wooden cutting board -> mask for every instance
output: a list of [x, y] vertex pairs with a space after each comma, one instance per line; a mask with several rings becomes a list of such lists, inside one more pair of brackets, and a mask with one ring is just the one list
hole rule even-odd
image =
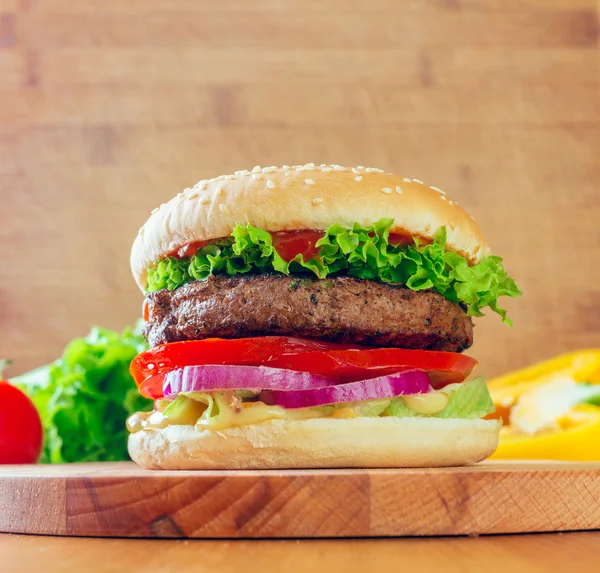
[[513, 463], [488, 462], [473, 467], [425, 469], [222, 471], [146, 471], [130, 463], [75, 464], [66, 466], [0, 466], [0, 532], [111, 537], [226, 538], [351, 537], [438, 535], [469, 535], [526, 532], [600, 529], [600, 463], [517, 462]]

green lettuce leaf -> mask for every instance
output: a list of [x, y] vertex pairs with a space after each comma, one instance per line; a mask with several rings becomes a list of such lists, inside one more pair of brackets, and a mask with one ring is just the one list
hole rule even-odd
[[129, 459], [126, 446], [128, 433], [125, 426], [126, 417], [136, 411], [151, 409], [153, 403], [140, 396], [129, 372], [129, 365], [134, 356], [148, 347], [138, 329], [125, 329], [122, 333], [95, 327], [86, 338], [75, 339], [69, 343], [61, 357], [53, 363], [12, 379], [11, 382], [29, 395], [39, 412], [44, 430], [44, 445], [40, 461], [54, 463], [100, 461], [116, 461]]
[[342, 274], [364, 279], [403, 285], [414, 291], [431, 289], [441, 294], [451, 301], [465, 304], [469, 316], [483, 316], [483, 309], [488, 308], [497, 313], [509, 324], [505, 310], [499, 306], [498, 299], [503, 296], [516, 297], [521, 294], [513, 279], [505, 272], [500, 256], [488, 256], [476, 265], [470, 266], [464, 257], [446, 250], [446, 228], [440, 228], [431, 244], [423, 244], [416, 238], [413, 245], [397, 246], [389, 244], [389, 235], [393, 220], [384, 218], [367, 228], [356, 224], [349, 229], [336, 224], [327, 229], [316, 245], [320, 249], [319, 256], [307, 261], [300, 254], [287, 263], [275, 250], [270, 233], [249, 225], [237, 225], [229, 238], [204, 246], [193, 257], [181, 259], [170, 257], [157, 262], [148, 272], [147, 292], [154, 292], [165, 288], [173, 290], [186, 283], [195, 280], [204, 280], [213, 274], [232, 276], [248, 273], [276, 272], [286, 274], [313, 275], [321, 279]]
[[[279, 419], [305, 419], [308, 412], [309, 417], [326, 417], [335, 416], [337, 411], [352, 408], [354, 416], [363, 417], [393, 416], [398, 417], [423, 417], [479, 419], [495, 410], [484, 378], [480, 377], [465, 383], [448, 385], [443, 391], [448, 395], [448, 404], [442, 411], [429, 416], [425, 416], [408, 407], [401, 397], [335, 404], [301, 409], [287, 409], [277, 406], [268, 406], [259, 401], [252, 404], [252, 408], [259, 408], [260, 415], [256, 420]], [[204, 428], [215, 430], [228, 428], [232, 421], [232, 401], [233, 393], [229, 391], [217, 391], [212, 393], [194, 392], [180, 393], [163, 412], [163, 417], [168, 424], [187, 425], [199, 425]]]
[[440, 412], [427, 416], [418, 413], [407, 406], [402, 398], [396, 398], [392, 400], [387, 410], [388, 415], [399, 417], [425, 417], [471, 419], [480, 419], [496, 410], [488, 390], [485, 378], [479, 377], [466, 382], [446, 386], [443, 390], [448, 396], [448, 405]]

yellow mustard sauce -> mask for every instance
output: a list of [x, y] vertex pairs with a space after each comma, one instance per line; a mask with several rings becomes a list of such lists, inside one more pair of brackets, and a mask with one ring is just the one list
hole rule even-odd
[[421, 415], [433, 415], [445, 409], [449, 401], [447, 394], [440, 391], [438, 392], [432, 392], [425, 394], [421, 394], [402, 396], [405, 405]]

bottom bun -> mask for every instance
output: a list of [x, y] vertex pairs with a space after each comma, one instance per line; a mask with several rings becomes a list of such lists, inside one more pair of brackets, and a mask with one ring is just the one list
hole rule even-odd
[[220, 431], [196, 430], [194, 426], [172, 425], [162, 429], [145, 429], [129, 435], [128, 449], [132, 459], [143, 467], [150, 469], [235, 469], [334, 468], [433, 467], [465, 465], [481, 461], [493, 453], [497, 447], [501, 423], [497, 420], [471, 420], [424, 418], [365, 417], [352, 419], [319, 418], [300, 421], [274, 420]]

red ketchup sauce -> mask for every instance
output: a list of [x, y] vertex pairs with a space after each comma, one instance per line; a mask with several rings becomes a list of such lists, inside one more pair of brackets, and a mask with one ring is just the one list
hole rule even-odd
[[143, 302], [142, 309], [142, 315], [145, 322], [149, 322], [149, 306], [148, 297], [146, 297]]
[[199, 249], [206, 245], [212, 241], [197, 241], [189, 244], [180, 248], [176, 251], [170, 254], [170, 256], [180, 259], [193, 257]]
[[[294, 231], [282, 231], [271, 233], [273, 245], [282, 258], [288, 262], [294, 258], [297, 254], [302, 254], [305, 261], [309, 260], [318, 256], [319, 250], [316, 246], [317, 241], [323, 237], [324, 231], [306, 230], [296, 230]], [[171, 253], [170, 256], [180, 259], [194, 256], [199, 249], [212, 241], [196, 241], [188, 244]], [[389, 243], [394, 246], [413, 244], [413, 236], [401, 234], [389, 234]]]
[[273, 245], [275, 249], [283, 259], [288, 262], [294, 258], [297, 254], [302, 254], [305, 261], [318, 257], [319, 249], [315, 245], [324, 235], [323, 231], [304, 230], [299, 231], [284, 231], [272, 233]]

